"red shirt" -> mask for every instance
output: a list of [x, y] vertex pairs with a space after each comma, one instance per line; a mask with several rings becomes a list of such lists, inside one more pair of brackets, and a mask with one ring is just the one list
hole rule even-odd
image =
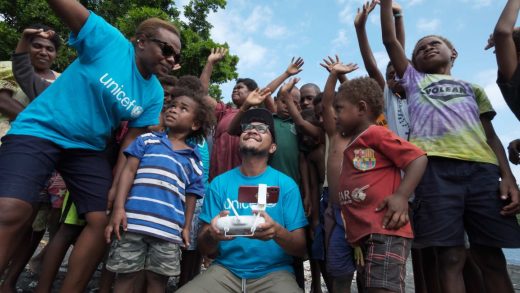
[[215, 109], [215, 115], [217, 119], [217, 125], [214, 133], [212, 150], [210, 160], [210, 170], [209, 179], [210, 181], [217, 176], [240, 165], [241, 164], [241, 160], [239, 152], [239, 137], [230, 135], [228, 133], [228, 129], [231, 122], [238, 111], [239, 110], [228, 106], [219, 101]]
[[413, 238], [413, 233], [409, 222], [398, 230], [389, 230], [382, 228], [382, 222], [386, 209], [379, 212], [375, 212], [376, 207], [387, 197], [394, 193], [400, 185], [401, 179], [401, 171], [412, 161], [425, 154], [422, 150], [407, 141], [402, 139], [391, 131], [384, 127], [372, 125], [345, 148], [339, 183], [339, 197], [345, 224], [348, 241], [354, 244], [369, 234], [378, 234], [393, 235], [408, 238]]

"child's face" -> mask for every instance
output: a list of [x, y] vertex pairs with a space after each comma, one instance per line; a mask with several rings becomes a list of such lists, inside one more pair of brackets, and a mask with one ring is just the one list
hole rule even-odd
[[337, 98], [334, 105], [336, 125], [338, 129], [341, 133], [345, 133], [346, 135], [350, 135], [355, 129], [359, 123], [359, 110], [357, 106], [353, 104], [345, 98]]
[[456, 51], [448, 47], [448, 46], [444, 41], [437, 37], [431, 36], [423, 39], [418, 42], [414, 51], [415, 53], [413, 57], [415, 65], [419, 71], [427, 73], [441, 73], [437, 72], [444, 67], [449, 66], [454, 60], [456, 56]]
[[167, 105], [171, 102], [173, 90], [174, 90], [174, 87], [170, 85], [162, 84], [163, 89], [164, 93], [164, 105]]
[[163, 117], [164, 117], [164, 123], [166, 127], [177, 132], [183, 132], [190, 133], [197, 130], [200, 127], [198, 122], [195, 120], [197, 115], [198, 105], [196, 101], [189, 97], [185, 96], [180, 96], [173, 99], [169, 108], [165, 110]]
[[388, 87], [394, 94], [398, 94], [402, 96], [404, 95], [404, 90], [402, 86], [397, 82], [397, 76], [394, 68], [391, 64], [387, 69], [386, 76], [386, 82]]
[[[280, 98], [276, 99], [277, 114], [280, 118], [285, 119], [290, 117], [289, 110], [288, 112], [288, 107], [284, 101]], [[298, 110], [300, 110], [299, 104], [300, 102], [300, 93], [298, 89], [297, 88], [293, 88], [290, 93], [290, 98], [295, 105]]]

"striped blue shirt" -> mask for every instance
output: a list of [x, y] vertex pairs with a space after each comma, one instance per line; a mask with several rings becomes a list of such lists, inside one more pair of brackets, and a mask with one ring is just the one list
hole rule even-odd
[[200, 198], [204, 196], [204, 187], [202, 177], [203, 169], [199, 154], [194, 149], [174, 150], [166, 134], [155, 132], [140, 135], [124, 152], [127, 156], [137, 157], [140, 161], [139, 166], [125, 206], [128, 223], [128, 231], [149, 235], [168, 241], [176, 243], [182, 243], [182, 231], [185, 221], [185, 194], [193, 194]]

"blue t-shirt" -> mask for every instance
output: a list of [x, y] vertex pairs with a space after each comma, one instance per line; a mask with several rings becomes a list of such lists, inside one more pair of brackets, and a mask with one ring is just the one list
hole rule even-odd
[[[208, 223], [223, 210], [228, 210], [233, 215], [232, 210], [226, 198], [231, 200], [239, 215], [253, 215], [249, 203], [238, 203], [238, 188], [243, 185], [250, 185], [266, 184], [270, 186], [278, 186], [280, 190], [279, 201], [275, 204], [267, 204], [266, 213], [276, 222], [290, 231], [305, 227], [307, 223], [304, 213], [299, 190], [295, 182], [288, 176], [270, 167], [261, 175], [250, 177], [243, 176], [238, 167], [214, 178], [210, 185], [210, 190], [205, 198], [200, 219]], [[265, 241], [244, 237], [237, 237], [232, 240], [219, 242], [219, 254], [215, 261], [215, 263], [223, 266], [239, 277], [244, 279], [259, 278], [275, 271], [285, 270], [292, 272], [293, 257], [289, 255], [273, 240]]]
[[198, 154], [194, 149], [173, 150], [166, 133], [153, 132], [141, 135], [124, 151], [125, 155], [140, 158], [140, 163], [125, 205], [125, 209], [128, 222], [128, 231], [149, 235], [168, 241], [176, 243], [182, 243], [182, 232], [185, 222], [185, 194], [193, 194], [199, 197], [204, 196], [204, 192], [202, 164]]
[[23, 111], [12, 124], [9, 134], [30, 135], [50, 140], [64, 148], [76, 148], [98, 150], [103, 150], [112, 132], [122, 120], [129, 120], [129, 127], [142, 127], [158, 124], [163, 98], [163, 90], [157, 78], [153, 76], [147, 80], [140, 74], [135, 61], [134, 46], [115, 28], [92, 12], [76, 37], [71, 35], [68, 43], [78, 51], [78, 58], [65, 70], [61, 76]]

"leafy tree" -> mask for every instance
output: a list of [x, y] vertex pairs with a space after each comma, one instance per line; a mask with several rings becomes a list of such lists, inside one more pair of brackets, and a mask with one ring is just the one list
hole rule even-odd
[[[104, 18], [119, 29], [129, 38], [133, 35], [136, 27], [141, 21], [150, 17], [156, 17], [171, 21], [177, 25], [181, 31], [182, 50], [181, 69], [173, 73], [178, 76], [188, 74], [198, 76], [201, 72], [211, 48], [224, 46], [230, 48], [227, 44], [219, 44], [213, 41], [210, 36], [211, 25], [207, 20], [208, 13], [225, 8], [226, 0], [191, 0], [184, 8], [185, 22], [179, 18], [180, 13], [173, 0], [80, 0], [82, 4]], [[21, 31], [26, 27], [35, 23], [42, 23], [53, 27], [62, 38], [67, 41], [69, 31], [54, 14], [49, 8], [45, 0], [0, 0], [0, 39], [0, 60], [8, 60], [17, 43]], [[233, 79], [237, 78], [236, 67], [238, 60], [237, 56], [229, 55], [215, 66], [211, 80], [210, 94], [217, 99], [221, 99], [222, 95], [218, 85]], [[55, 63], [55, 70], [62, 71], [75, 58], [76, 54], [70, 47], [63, 46]]]

